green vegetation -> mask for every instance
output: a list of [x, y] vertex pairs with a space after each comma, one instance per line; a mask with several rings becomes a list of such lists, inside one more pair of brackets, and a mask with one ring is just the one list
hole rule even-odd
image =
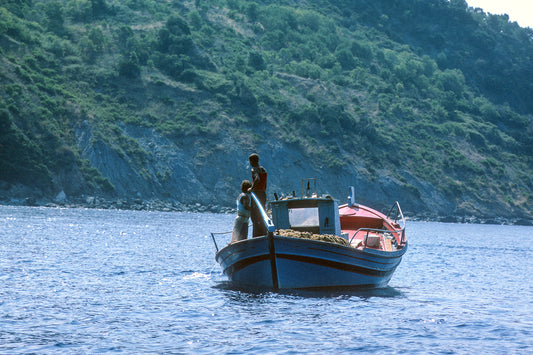
[[460, 200], [472, 196], [497, 200], [511, 209], [532, 211], [533, 144], [533, 30], [521, 28], [504, 16], [492, 16], [468, 7], [464, 0], [337, 1], [331, 0], [290, 1], [200, 0], [191, 1], [119, 0], [4, 0], [0, 9], [0, 180], [36, 185], [48, 192], [54, 187], [54, 176], [73, 169], [80, 170], [90, 190], [110, 192], [114, 186], [80, 155], [75, 130], [87, 121], [94, 130], [94, 137], [110, 144], [117, 152], [128, 155], [142, 174], [148, 155], [134, 139], [124, 136], [119, 126], [126, 124], [153, 128], [177, 143], [203, 145], [229, 132], [258, 142], [264, 139], [256, 128], [265, 128], [285, 143], [293, 145], [322, 165], [340, 170], [344, 164], [360, 164], [369, 172], [387, 171], [404, 182], [403, 171], [428, 182]]

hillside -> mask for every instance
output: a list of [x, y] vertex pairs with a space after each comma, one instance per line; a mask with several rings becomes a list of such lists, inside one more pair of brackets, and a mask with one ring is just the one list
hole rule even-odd
[[269, 195], [299, 191], [301, 178], [318, 177], [320, 190], [344, 201], [348, 185], [355, 185], [359, 201], [383, 208], [398, 200], [408, 215], [429, 218], [468, 218], [532, 220], [533, 156], [533, 31], [510, 22], [506, 16], [492, 16], [468, 7], [463, 0], [408, 0], [338, 1], [334, 0], [282, 1], [207, 0], [162, 2], [153, 0], [75, 0], [71, 1], [7, 0], [0, 7], [0, 201], [13, 204], [30, 197], [40, 203], [103, 199], [135, 201], [159, 200], [177, 204], [233, 207], [241, 179], [248, 178], [247, 157], [253, 151], [260, 153], [262, 163], [269, 171]]

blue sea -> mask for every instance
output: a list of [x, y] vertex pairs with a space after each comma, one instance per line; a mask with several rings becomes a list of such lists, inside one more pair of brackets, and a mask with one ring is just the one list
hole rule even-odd
[[[199, 213], [183, 213], [0, 206], [0, 354], [84, 354], [113, 353], [136, 354], [399, 354], [533, 354], [533, 227], [412, 222], [407, 223], [409, 248], [388, 287], [383, 289], [318, 292], [256, 292], [231, 288], [214, 258], [216, 249], [209, 232], [231, 231], [234, 215]], [[218, 236], [219, 247], [228, 241], [225, 236]]]

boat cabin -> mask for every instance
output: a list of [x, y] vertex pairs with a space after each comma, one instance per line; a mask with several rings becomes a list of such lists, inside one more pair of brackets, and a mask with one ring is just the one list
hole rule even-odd
[[301, 232], [309, 232], [315, 234], [325, 234], [341, 236], [341, 231], [338, 202], [330, 197], [321, 197], [311, 196], [313, 197], [292, 198], [288, 198], [270, 202], [273, 222], [276, 229], [290, 229]]

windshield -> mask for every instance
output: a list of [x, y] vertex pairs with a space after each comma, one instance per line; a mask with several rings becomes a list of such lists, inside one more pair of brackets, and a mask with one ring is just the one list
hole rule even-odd
[[304, 227], [319, 226], [319, 220], [318, 207], [312, 208], [295, 208], [289, 209], [289, 222], [291, 227]]

